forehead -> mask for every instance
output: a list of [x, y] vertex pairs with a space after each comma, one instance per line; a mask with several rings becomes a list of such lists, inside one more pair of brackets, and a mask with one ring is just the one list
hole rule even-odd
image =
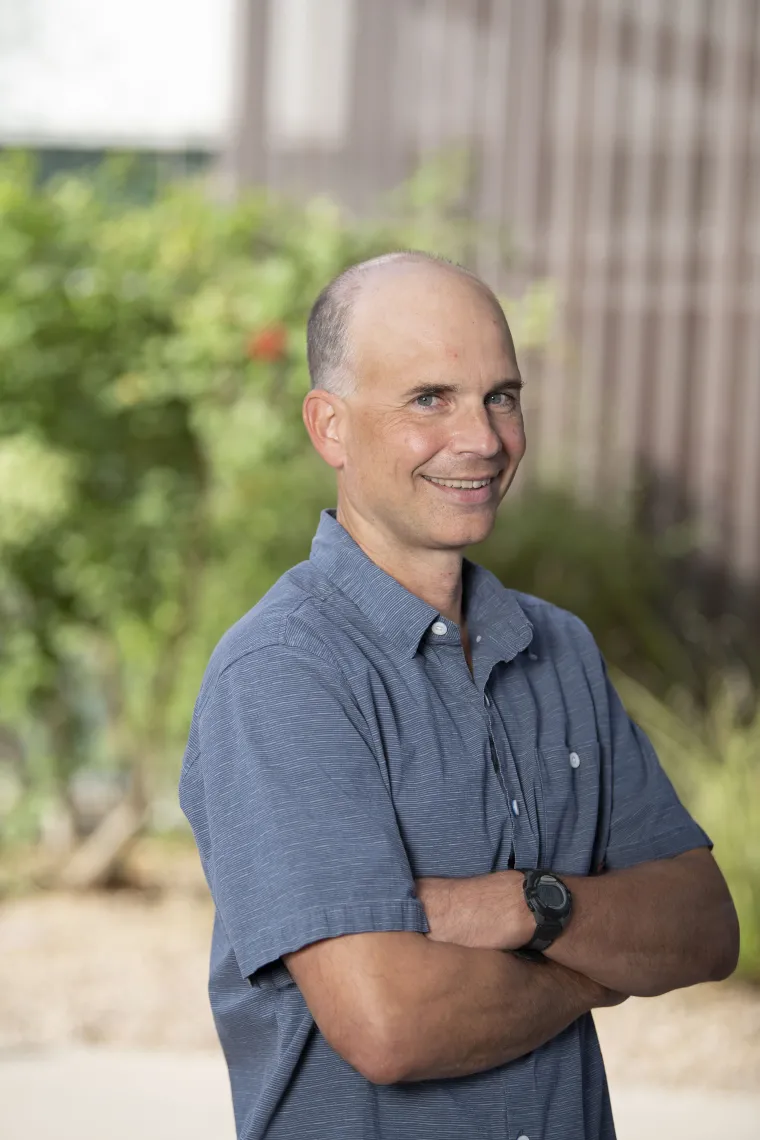
[[414, 265], [394, 268], [375, 275], [365, 285], [355, 304], [351, 327], [351, 341], [358, 372], [364, 377], [378, 374], [397, 375], [402, 364], [405, 374], [410, 367], [457, 372], [463, 365], [480, 370], [503, 370], [505, 363], [515, 364], [513, 351], [504, 319], [486, 288], [472, 278], [448, 268]]

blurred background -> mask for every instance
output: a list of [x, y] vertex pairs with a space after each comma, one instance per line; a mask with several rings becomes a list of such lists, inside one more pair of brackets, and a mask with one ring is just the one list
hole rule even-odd
[[[760, 1083], [760, 64], [760, 0], [129, 0], [0, 0], [0, 1103], [16, 1089], [12, 1137], [55, 1135], [39, 1087], [58, 1088], [79, 1140], [109, 1087], [106, 1053], [138, 1089], [123, 1134], [169, 1137], [188, 1071], [209, 1095], [181, 1135], [225, 1136], [229, 1110], [205, 993], [211, 907], [175, 790], [193, 704], [212, 646], [286, 568], [307, 555], [320, 508], [335, 503], [331, 477], [312, 454], [299, 415], [306, 386], [305, 319], [318, 290], [346, 265], [394, 248], [430, 249], [475, 268], [503, 298], [525, 378], [529, 452], [493, 537], [473, 554], [506, 582], [576, 611], [594, 631], [631, 713], [646, 728], [687, 805], [711, 835], [743, 923], [739, 981], [625, 1005], [599, 1020], [623, 1139], [648, 1124], [697, 1140], [716, 1119], [738, 1137], [760, 1136], [760, 1102], [748, 1098]], [[696, 1122], [672, 1131], [688, 1101]]]

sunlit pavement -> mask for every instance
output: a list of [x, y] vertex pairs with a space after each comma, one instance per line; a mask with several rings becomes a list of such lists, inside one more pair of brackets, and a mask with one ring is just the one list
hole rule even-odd
[[[83, 1050], [0, 1053], [0, 1137], [4, 1140], [233, 1140], [234, 1132], [225, 1065], [214, 1055], [128, 1052], [94, 1048]], [[760, 1140], [760, 1094], [649, 1087], [627, 1088], [613, 1087], [612, 1094], [619, 1140]]]

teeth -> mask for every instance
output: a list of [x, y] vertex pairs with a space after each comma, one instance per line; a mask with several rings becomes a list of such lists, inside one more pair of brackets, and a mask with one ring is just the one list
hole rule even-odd
[[449, 480], [430, 477], [425, 477], [430, 481], [442, 486], [460, 489], [476, 489], [487, 485], [493, 480], [490, 478], [479, 480]]

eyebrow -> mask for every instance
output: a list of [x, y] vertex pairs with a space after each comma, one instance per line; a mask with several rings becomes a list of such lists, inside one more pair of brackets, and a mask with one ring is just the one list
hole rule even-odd
[[[422, 383], [411, 388], [403, 394], [402, 399], [406, 400], [424, 395], [447, 394], [456, 394], [462, 391], [462, 386], [458, 384], [428, 383]], [[500, 381], [489, 389], [486, 395], [494, 394], [508, 389], [519, 390], [524, 387], [524, 381], [517, 376]]]

